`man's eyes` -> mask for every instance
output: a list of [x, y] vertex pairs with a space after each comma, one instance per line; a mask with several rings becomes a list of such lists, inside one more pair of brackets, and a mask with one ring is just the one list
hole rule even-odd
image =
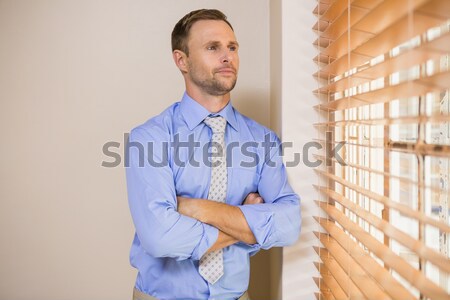
[[[208, 45], [207, 50], [214, 51], [218, 49], [218, 47], [216, 46], [209, 46]], [[228, 46], [229, 50], [234, 52], [238, 50], [238, 47], [236, 46], [229, 46], [229, 48]]]

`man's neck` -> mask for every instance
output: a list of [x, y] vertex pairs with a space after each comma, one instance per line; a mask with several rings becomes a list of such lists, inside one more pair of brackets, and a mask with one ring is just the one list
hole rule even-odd
[[216, 113], [222, 110], [228, 103], [230, 99], [230, 93], [228, 93], [224, 95], [219, 95], [217, 96], [204, 93], [190, 89], [186, 89], [186, 93], [194, 100], [204, 107], [210, 112], [212, 113]]

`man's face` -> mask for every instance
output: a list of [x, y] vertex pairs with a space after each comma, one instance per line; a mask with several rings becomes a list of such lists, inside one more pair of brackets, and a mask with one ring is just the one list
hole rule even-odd
[[215, 96], [227, 94], [233, 89], [236, 83], [239, 65], [238, 46], [233, 30], [223, 21], [211, 20], [202, 20], [194, 23], [190, 30], [188, 42], [189, 55], [187, 59], [187, 82], [198, 88], [203, 92]]

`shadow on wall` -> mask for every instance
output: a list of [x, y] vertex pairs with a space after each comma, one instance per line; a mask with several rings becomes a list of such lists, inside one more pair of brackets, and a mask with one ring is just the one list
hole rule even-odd
[[282, 248], [277, 247], [269, 250], [268, 251], [262, 250], [257, 254], [251, 258], [251, 271], [249, 289], [249, 293], [252, 300], [264, 300], [268, 299], [275, 300], [280, 300], [281, 282]]
[[[252, 299], [256, 300], [267, 299], [275, 300], [274, 295], [277, 295], [281, 282], [281, 265], [277, 266], [271, 262], [281, 260], [281, 248], [266, 251], [262, 250], [257, 254], [251, 258], [251, 269], [250, 276], [249, 293]], [[242, 114], [250, 118], [267, 127], [270, 125], [269, 102], [269, 91], [247, 88], [240, 89], [238, 85], [232, 94], [233, 106]]]
[[253, 89], [254, 90], [241, 89], [237, 86], [231, 97], [233, 105], [240, 113], [250, 118], [267, 127], [269, 127], [270, 123], [269, 104], [269, 92], [264, 90], [260, 91]]

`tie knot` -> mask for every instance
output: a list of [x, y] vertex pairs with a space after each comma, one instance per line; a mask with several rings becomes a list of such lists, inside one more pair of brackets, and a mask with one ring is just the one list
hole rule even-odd
[[222, 116], [219, 116], [215, 117], [206, 117], [204, 121], [205, 124], [211, 128], [213, 133], [225, 133], [226, 124], [226, 120]]

